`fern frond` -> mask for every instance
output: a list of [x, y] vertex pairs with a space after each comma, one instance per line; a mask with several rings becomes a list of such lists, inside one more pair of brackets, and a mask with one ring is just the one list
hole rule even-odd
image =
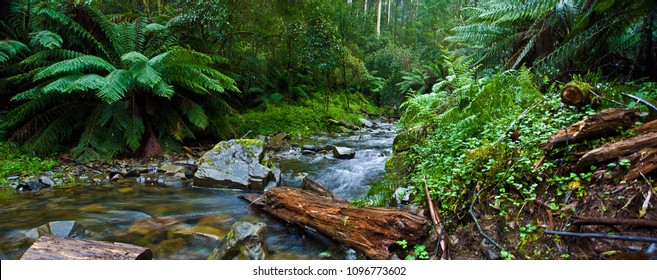
[[28, 52], [29, 48], [24, 44], [18, 41], [12, 40], [4, 40], [0, 42], [0, 64], [4, 64], [14, 58], [21, 53]]
[[44, 69], [37, 74], [35, 78], [37, 80], [56, 76], [61, 74], [68, 73], [90, 71], [104, 71], [111, 72], [116, 70], [116, 67], [112, 64], [104, 59], [93, 55], [85, 55], [58, 62]]
[[209, 122], [208, 116], [207, 116], [203, 107], [188, 98], [182, 97], [181, 108], [187, 117], [191, 124], [200, 129], [204, 129], [208, 126]]
[[142, 118], [135, 114], [131, 115], [124, 132], [124, 140], [127, 146], [130, 150], [135, 151], [141, 147], [141, 143], [145, 131], [145, 127]]
[[134, 63], [130, 69], [131, 74], [135, 80], [149, 88], [154, 88], [158, 83], [163, 82], [159, 72], [154, 69], [145, 61], [139, 61]]
[[41, 30], [43, 31], [34, 32], [30, 34], [31, 40], [30, 45], [37, 47], [41, 47], [47, 49], [58, 49], [62, 47], [63, 40], [61, 36], [56, 33], [46, 30]]
[[[91, 47], [97, 50], [105, 56], [109, 58], [113, 56], [111, 54], [104, 45], [97, 40], [93, 35], [78, 23], [72, 20], [72, 19], [61, 13], [52, 9], [47, 8], [41, 10], [39, 14], [49, 18], [60, 25], [62, 29], [70, 31], [72, 35], [76, 36], [78, 38], [72, 38], [72, 42], [80, 41], [88, 43]], [[69, 34], [68, 32], [65, 34]]]
[[132, 74], [128, 71], [123, 69], [119, 69], [108, 74], [105, 78], [101, 88], [98, 90], [97, 95], [100, 99], [108, 103], [112, 103], [122, 99], [126, 94], [132, 83]]

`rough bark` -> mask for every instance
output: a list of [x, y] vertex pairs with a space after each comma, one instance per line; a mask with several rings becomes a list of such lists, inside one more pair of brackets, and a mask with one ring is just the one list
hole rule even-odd
[[566, 146], [568, 144], [580, 143], [586, 140], [591, 140], [615, 135], [619, 133], [619, 128], [626, 129], [632, 126], [639, 119], [638, 110], [627, 110], [619, 108], [610, 108], [602, 111], [584, 120], [569, 126], [567, 128], [559, 130], [558, 132], [551, 136], [549, 140], [541, 145], [545, 149], [549, 151], [554, 148]]
[[330, 190], [322, 184], [306, 176], [307, 177], [303, 177], [302, 181], [301, 188], [325, 197], [332, 198], [330, 199], [343, 200], [338, 196], [336, 195]]
[[591, 103], [591, 95], [590, 90], [594, 89], [588, 84], [582, 82], [576, 81], [571, 81], [565, 85], [561, 92], [561, 99], [563, 104], [579, 107], [586, 105]]
[[645, 175], [657, 169], [657, 148], [648, 148], [640, 151], [627, 158], [631, 160], [631, 165], [630, 169], [627, 173], [625, 180], [628, 181], [641, 178], [641, 174]]
[[622, 141], [610, 144], [606, 144], [601, 147], [592, 150], [583, 155], [577, 163], [575, 167], [578, 170], [582, 170], [586, 167], [595, 164], [607, 161], [611, 159], [618, 158], [634, 153], [647, 148], [657, 147], [657, 132], [653, 132], [644, 134]]
[[392, 254], [388, 249], [399, 240], [405, 240], [411, 245], [416, 244], [424, 237], [430, 226], [426, 218], [397, 209], [387, 208], [359, 207], [353, 206], [343, 201], [319, 195], [309, 191], [300, 189], [279, 187], [271, 189], [265, 193], [264, 198], [256, 194], [242, 196], [253, 205], [291, 224], [313, 229], [319, 233], [360, 252], [370, 259], [389, 259]]
[[645, 123], [637, 128], [636, 130], [638, 134], [643, 134], [651, 132], [657, 132], [657, 120], [655, 120]]
[[37, 240], [25, 253], [20, 260], [139, 260], [152, 259], [153, 255], [150, 249], [134, 245], [115, 242], [94, 241], [63, 237], [59, 237], [51, 238], [50, 235], [44, 235]]

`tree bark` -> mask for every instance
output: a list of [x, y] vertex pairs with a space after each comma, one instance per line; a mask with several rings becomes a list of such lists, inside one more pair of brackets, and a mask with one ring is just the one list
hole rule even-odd
[[641, 174], [645, 175], [657, 169], [657, 148], [648, 148], [640, 151], [628, 157], [631, 163], [631, 166], [625, 178], [626, 181], [630, 181], [641, 178]]
[[586, 105], [591, 103], [591, 95], [590, 91], [594, 88], [588, 84], [581, 82], [575, 81], [571, 81], [565, 85], [561, 92], [561, 99], [563, 104], [579, 107]]
[[370, 259], [388, 259], [393, 255], [388, 249], [400, 240], [406, 240], [410, 246], [418, 244], [428, 231], [430, 226], [426, 218], [397, 209], [387, 208], [359, 207], [353, 206], [346, 202], [323, 196], [302, 189], [278, 187], [271, 189], [265, 193], [264, 198], [257, 194], [242, 196], [253, 205], [291, 224], [306, 228], [314, 229], [319, 233], [360, 252]]
[[377, 17], [377, 23], [376, 28], [377, 36], [380, 36], [381, 34], [381, 14], [382, 4], [382, 0], [378, 0]]
[[586, 140], [591, 140], [615, 135], [619, 133], [619, 128], [626, 129], [632, 126], [639, 119], [638, 110], [628, 110], [617, 108], [610, 108], [602, 111], [584, 120], [569, 126], [567, 128], [559, 130], [558, 132], [551, 136], [549, 140], [540, 146], [548, 151], [554, 148], [566, 146], [568, 144], [580, 143]]
[[603, 146], [587, 152], [576, 164], [575, 169], [582, 170], [586, 167], [595, 164], [604, 162], [614, 158], [618, 158], [637, 152], [646, 148], [652, 148], [657, 147], [657, 132], [652, 132], [644, 134], [622, 141], [610, 144], [606, 144]]
[[134, 245], [115, 242], [94, 241], [63, 237], [56, 237], [51, 239], [49, 235], [44, 235], [37, 240], [25, 253], [20, 260], [139, 260], [152, 259], [153, 255], [150, 249]]

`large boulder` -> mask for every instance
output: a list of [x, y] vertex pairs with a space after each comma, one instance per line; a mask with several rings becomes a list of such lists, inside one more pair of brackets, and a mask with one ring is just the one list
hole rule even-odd
[[350, 159], [354, 158], [356, 153], [354, 149], [346, 147], [334, 146], [333, 145], [332, 150], [333, 154], [335, 158], [342, 159]]
[[264, 223], [258, 223], [254, 224], [247, 222], [237, 222], [232, 227], [230, 231], [227, 235], [223, 243], [220, 247], [214, 249], [208, 259], [209, 260], [230, 260], [234, 259], [249, 260], [265, 260], [270, 256], [263, 238], [263, 232], [266, 226]]
[[198, 186], [228, 188], [251, 190], [262, 190], [271, 182], [278, 183], [276, 173], [272, 169], [274, 165], [268, 165], [265, 152], [265, 144], [262, 140], [250, 139], [235, 139], [228, 141], [224, 141], [215, 145], [213, 149], [205, 153], [199, 160], [198, 165], [198, 169], [194, 176], [194, 184]]

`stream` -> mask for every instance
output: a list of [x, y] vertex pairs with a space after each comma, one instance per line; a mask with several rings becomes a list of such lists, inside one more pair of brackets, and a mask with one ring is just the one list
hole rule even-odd
[[[0, 209], [0, 259], [19, 259], [33, 241], [25, 236], [29, 230], [53, 221], [75, 220], [87, 229], [77, 237], [86, 239], [121, 242], [148, 247], [153, 251], [155, 259], [206, 259], [236, 221], [266, 222], [265, 239], [272, 259], [353, 259], [357, 257], [353, 250], [341, 246], [321, 237], [287, 225], [249, 207], [248, 203], [238, 198], [243, 191], [193, 187], [190, 179], [188, 185], [168, 186], [135, 181], [76, 185], [42, 190], [37, 192], [25, 192], [3, 203]], [[344, 134], [309, 137], [303, 141], [318, 145], [327, 144], [350, 147], [356, 150], [355, 158], [347, 160], [336, 159], [330, 154], [303, 155], [298, 147], [269, 155], [282, 169], [282, 185], [298, 186], [305, 174], [322, 183], [341, 197], [348, 199], [360, 198], [368, 192], [369, 184], [383, 176], [385, 160], [390, 156], [395, 130], [394, 124], [376, 122], [376, 127]], [[190, 229], [201, 227], [210, 234], [205, 235], [189, 234]]]

